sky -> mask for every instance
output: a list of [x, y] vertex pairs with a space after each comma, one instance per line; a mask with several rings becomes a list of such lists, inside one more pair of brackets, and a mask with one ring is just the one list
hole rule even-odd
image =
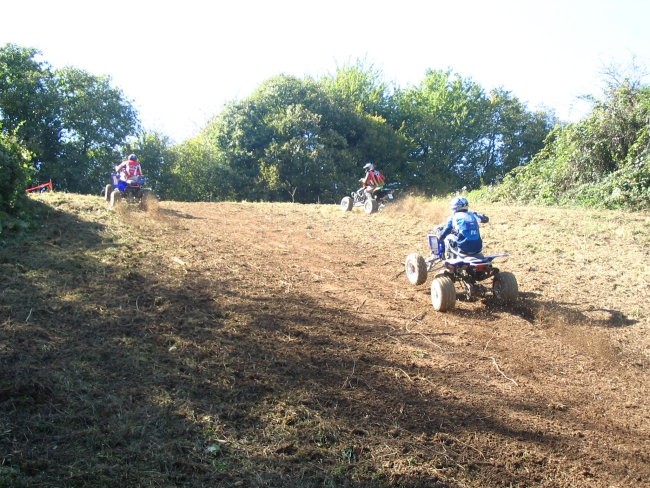
[[402, 0], [389, 2], [384, 0], [178, 0], [0, 0], [0, 46], [10, 43], [39, 50], [53, 69], [72, 66], [99, 76], [109, 76], [113, 87], [120, 89], [137, 110], [145, 129], [165, 134], [176, 144], [197, 134], [227, 103], [248, 98], [265, 80], [281, 74], [320, 78], [359, 61], [381, 74], [382, 81], [400, 88], [418, 87], [428, 70], [449, 69], [480, 84], [485, 90], [504, 88], [532, 109], [552, 110], [562, 121], [577, 121], [590, 111], [581, 95], [603, 96], [607, 69], [642, 74], [650, 72], [650, 0]]

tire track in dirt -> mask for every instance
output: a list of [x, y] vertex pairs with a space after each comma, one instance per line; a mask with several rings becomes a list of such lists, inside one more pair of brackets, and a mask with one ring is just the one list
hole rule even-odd
[[[427, 286], [408, 287], [403, 272], [403, 258], [412, 250], [424, 252], [424, 234], [444, 217], [444, 209], [404, 204], [370, 217], [360, 212], [341, 213], [336, 206], [250, 203], [190, 204], [163, 202], [161, 212], [168, 212], [176, 227], [168, 235], [171, 246], [161, 252], [168, 263], [174, 256], [186, 263], [182, 273], [197, 273], [202, 285], [228, 280], [236, 296], [214, 294], [226, 307], [237, 300], [248, 300], [248, 325], [252, 328], [273, 317], [299, 317], [285, 337], [268, 333], [268, 340], [282, 341], [288, 358], [300, 354], [290, 336], [295, 333], [304, 338], [299, 347], [323, 348], [331, 363], [349, 364], [351, 377], [366, 389], [350, 391], [360, 404], [373, 405], [381, 419], [395, 415], [395, 405], [383, 408], [372, 393], [383, 384], [400, 383], [416, 389], [423, 402], [430, 396], [455, 403], [460, 411], [481, 412], [478, 417], [444, 428], [484, 458], [491, 449], [516, 464], [522, 450], [530, 454], [518, 466], [534, 466], [557, 482], [570, 472], [588, 486], [639, 480], [648, 473], [646, 453], [650, 451], [647, 408], [644, 399], [648, 392], [646, 346], [625, 348], [647, 328], [619, 312], [602, 319], [619, 327], [598, 327], [601, 308], [630, 307], [611, 296], [605, 307], [598, 305], [599, 296], [579, 288], [582, 278], [561, 280], [557, 261], [537, 255], [532, 264], [524, 256], [528, 250], [553, 240], [553, 228], [540, 219], [534, 232], [547, 235], [543, 242], [533, 235], [516, 241], [507, 221], [533, 218], [513, 209], [506, 219], [494, 215], [484, 234], [491, 251], [512, 251], [513, 257], [502, 266], [518, 275], [523, 300], [509, 310], [480, 302], [459, 302], [453, 313], [439, 314], [430, 307]], [[416, 429], [424, 414], [412, 414], [412, 419], [401, 418], [407, 429]], [[584, 249], [573, 258], [585, 263], [599, 261]], [[305, 323], [311, 303], [320, 305], [311, 323]], [[625, 457], [636, 469], [635, 474], [615, 460]], [[581, 271], [588, 276], [588, 265]]]

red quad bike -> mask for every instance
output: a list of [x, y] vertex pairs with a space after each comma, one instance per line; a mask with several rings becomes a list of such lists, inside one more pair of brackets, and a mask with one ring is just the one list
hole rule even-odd
[[[434, 278], [431, 283], [431, 302], [436, 311], [445, 312], [454, 308], [457, 296], [456, 284], [461, 285], [466, 299], [470, 300], [476, 297], [485, 296], [491, 293], [497, 300], [504, 302], [512, 302], [518, 297], [518, 283], [513, 273], [498, 270], [493, 264], [493, 259], [508, 256], [508, 254], [500, 254], [488, 255], [479, 254], [472, 256], [462, 254], [448, 246], [438, 237], [442, 228], [438, 227], [436, 231], [428, 234], [428, 241], [431, 252], [430, 256], [426, 259], [418, 253], [413, 253], [408, 255], [405, 262], [406, 277], [411, 285], [420, 285], [426, 282], [428, 274], [433, 274]], [[487, 287], [482, 282], [492, 279], [491, 287]]]

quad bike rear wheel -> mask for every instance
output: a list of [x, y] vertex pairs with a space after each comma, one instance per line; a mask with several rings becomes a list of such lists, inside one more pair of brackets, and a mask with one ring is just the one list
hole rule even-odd
[[341, 210], [345, 212], [350, 211], [352, 210], [353, 206], [353, 202], [352, 197], [348, 196], [342, 199], [340, 205]]
[[379, 208], [379, 203], [376, 199], [372, 198], [368, 198], [364, 204], [364, 209], [367, 214], [372, 214], [377, 212]]
[[405, 271], [408, 281], [413, 285], [421, 285], [427, 280], [427, 267], [424, 258], [418, 253], [412, 253], [407, 256], [405, 263]]
[[518, 284], [515, 276], [513, 273], [500, 271], [494, 277], [492, 290], [495, 298], [506, 303], [514, 301], [518, 296]]
[[140, 203], [140, 208], [146, 212], [155, 211], [158, 207], [158, 201], [155, 195], [149, 189], [144, 189], [142, 195]]
[[445, 312], [454, 308], [456, 300], [456, 293], [453, 281], [447, 276], [439, 276], [434, 278], [431, 284], [431, 299], [433, 307], [436, 311]]

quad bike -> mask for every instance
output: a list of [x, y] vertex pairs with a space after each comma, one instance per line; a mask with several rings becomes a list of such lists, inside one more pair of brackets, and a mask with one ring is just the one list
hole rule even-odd
[[144, 187], [148, 179], [142, 176], [130, 178], [125, 181], [119, 179], [119, 174], [113, 172], [111, 175], [113, 183], [105, 186], [103, 193], [106, 199], [109, 203], [109, 208], [113, 208], [118, 201], [122, 200], [129, 204], [143, 206], [150, 197], [151, 188]]
[[351, 193], [350, 196], [347, 196], [342, 199], [340, 205], [341, 210], [345, 212], [350, 211], [355, 207], [363, 207], [365, 212], [369, 214], [375, 213], [385, 206], [386, 203], [394, 199], [394, 189], [386, 188], [379, 188], [374, 190], [370, 199], [363, 188]]
[[[493, 264], [493, 259], [508, 256], [506, 253], [490, 255], [479, 254], [472, 256], [464, 255], [453, 248], [438, 237], [443, 227], [438, 227], [436, 231], [428, 234], [428, 242], [431, 252], [430, 256], [426, 259], [418, 253], [413, 253], [408, 255], [405, 262], [405, 270], [408, 281], [413, 285], [422, 285], [427, 279], [427, 275], [433, 273], [434, 277], [431, 283], [431, 299], [433, 307], [437, 311], [444, 312], [452, 309], [455, 305], [457, 296], [455, 283], [462, 285], [465, 297], [469, 300], [481, 296], [485, 296], [491, 293], [496, 299], [505, 302], [514, 301], [518, 295], [518, 283], [513, 273], [498, 270]], [[492, 279], [491, 287], [486, 286], [481, 282]]]

